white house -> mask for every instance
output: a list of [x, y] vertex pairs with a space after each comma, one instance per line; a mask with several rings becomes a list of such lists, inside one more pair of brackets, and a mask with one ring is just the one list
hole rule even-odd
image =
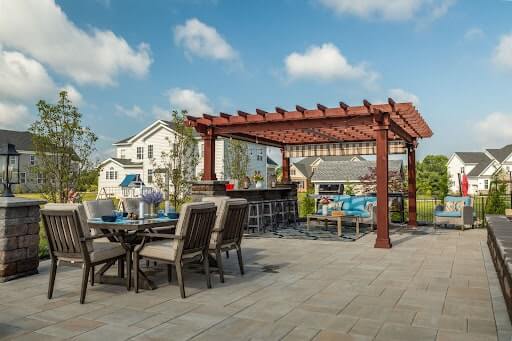
[[507, 172], [512, 171], [512, 144], [498, 149], [486, 149], [482, 152], [455, 152], [449, 159], [448, 163], [449, 191], [453, 193], [459, 193], [459, 175], [464, 173], [468, 176], [469, 186], [468, 194], [484, 194], [488, 191], [492, 176], [499, 170]]
[[[100, 195], [109, 195], [122, 196], [124, 187], [124, 195], [128, 196], [127, 192], [128, 185], [143, 185], [149, 187], [156, 187], [154, 172], [155, 165], [162, 164], [161, 153], [169, 151], [170, 146], [176, 135], [171, 121], [158, 120], [138, 133], [113, 144], [116, 150], [115, 155], [101, 162], [98, 186]], [[267, 180], [267, 147], [260, 144], [248, 143], [249, 159], [248, 175], [251, 176], [257, 169]], [[218, 180], [226, 180], [226, 156], [228, 151], [229, 139], [217, 138], [216, 143], [215, 168]], [[203, 171], [203, 144], [199, 136], [195, 136], [198, 140], [199, 163], [195, 170], [195, 174], [199, 178]]]

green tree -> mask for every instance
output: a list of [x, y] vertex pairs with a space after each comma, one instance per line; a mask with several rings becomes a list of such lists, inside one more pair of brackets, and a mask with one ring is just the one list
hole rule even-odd
[[51, 202], [63, 202], [67, 200], [68, 191], [72, 188], [77, 188], [82, 183], [85, 171], [91, 169], [92, 165], [90, 159], [97, 137], [89, 128], [82, 126], [82, 115], [69, 99], [66, 91], [61, 91], [57, 104], [51, 104], [41, 99], [37, 104], [39, 115], [38, 120], [31, 124], [29, 130], [32, 134], [37, 160], [36, 165], [32, 167], [32, 172], [45, 180], [40, 185], [40, 190], [45, 198]]
[[315, 212], [315, 200], [311, 195], [315, 194], [314, 193], [314, 189], [308, 189], [307, 193], [302, 193], [299, 202], [299, 216], [301, 217], [305, 217], [309, 214], [314, 214]]
[[[175, 110], [172, 112], [171, 123], [175, 132], [171, 137], [167, 138], [169, 149], [161, 153], [161, 162], [154, 165], [158, 172], [156, 172], [154, 178], [157, 186], [170, 194], [170, 199], [173, 206], [178, 209], [189, 199], [192, 181], [196, 180], [195, 171], [199, 158], [198, 153], [197, 142], [194, 136], [193, 128], [186, 126], [185, 123], [187, 112], [183, 111], [179, 112]], [[167, 186], [166, 176], [169, 181], [169, 186]]]
[[246, 142], [234, 139], [228, 141], [228, 152], [226, 156], [227, 170], [226, 176], [233, 179], [238, 180], [240, 184], [247, 175], [249, 163], [248, 146]]
[[438, 198], [444, 198], [448, 192], [448, 173], [447, 168], [448, 158], [443, 155], [427, 155], [422, 161], [417, 163], [417, 178], [416, 176], [417, 192], [420, 194], [434, 196]]
[[485, 212], [488, 214], [504, 214], [505, 212], [506, 204], [504, 198], [506, 195], [507, 187], [506, 182], [502, 180], [504, 175], [502, 171], [501, 171], [494, 174], [491, 180], [488, 195], [485, 206]]

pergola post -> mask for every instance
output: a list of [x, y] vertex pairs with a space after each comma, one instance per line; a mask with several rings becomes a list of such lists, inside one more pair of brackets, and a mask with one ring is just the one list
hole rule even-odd
[[202, 134], [202, 137], [204, 145], [204, 151], [203, 155], [204, 165], [202, 180], [217, 180], [215, 172], [215, 145], [216, 137], [212, 128], [208, 128], [205, 134]]
[[290, 182], [290, 161], [288, 157], [287, 158], [285, 152], [284, 147], [282, 150], [281, 148], [282, 158], [282, 183], [286, 184]]
[[408, 226], [412, 228], [417, 227], [417, 217], [416, 194], [416, 160], [415, 155], [416, 143], [412, 143], [407, 145], [408, 153]]
[[391, 248], [392, 246], [389, 236], [388, 205], [388, 142], [389, 120], [389, 113], [382, 113], [380, 116], [375, 118], [376, 127], [375, 125], [376, 147], [377, 151], [376, 160], [376, 170], [377, 176], [376, 180], [377, 184], [377, 238], [375, 244], [375, 248]]

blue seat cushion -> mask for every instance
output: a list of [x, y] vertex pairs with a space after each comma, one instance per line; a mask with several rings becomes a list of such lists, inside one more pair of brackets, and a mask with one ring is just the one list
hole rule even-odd
[[370, 217], [370, 213], [364, 210], [343, 210], [343, 212], [347, 215], [357, 216], [362, 218], [366, 218]]
[[466, 206], [470, 206], [471, 204], [471, 198], [468, 196], [464, 197], [448, 196], [443, 200], [446, 202], [464, 202], [465, 207]]
[[435, 211], [435, 216], [442, 217], [461, 217], [461, 212], [459, 211]]

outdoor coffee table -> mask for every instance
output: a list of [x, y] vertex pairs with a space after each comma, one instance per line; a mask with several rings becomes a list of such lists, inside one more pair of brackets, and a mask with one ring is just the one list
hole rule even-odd
[[310, 222], [312, 220], [321, 221], [319, 222], [324, 222], [326, 229], [330, 221], [333, 221], [337, 223], [337, 228], [338, 236], [342, 238], [343, 232], [343, 221], [348, 219], [355, 223], [356, 227], [356, 238], [359, 238], [359, 216], [351, 215], [334, 216], [326, 215], [328, 216], [313, 214], [309, 214], [307, 217], [307, 230], [309, 230]]
[[[127, 265], [128, 275], [130, 279], [128, 289], [131, 289], [131, 285], [132, 253], [135, 246], [139, 243], [140, 239], [137, 235], [136, 232], [150, 231], [155, 228], [168, 226], [175, 227], [179, 219], [170, 219], [165, 217], [163, 218], [154, 218], [134, 220], [124, 219], [126, 218], [119, 219], [114, 222], [104, 222], [101, 218], [97, 218], [88, 220], [89, 227], [99, 230], [104, 234], [111, 233], [115, 234], [117, 240], [126, 250], [128, 254], [127, 261]], [[121, 282], [116, 278], [106, 276], [102, 275], [115, 263], [111, 262], [104, 265], [95, 275], [101, 282], [108, 282], [111, 284], [119, 284], [124, 285], [125, 283]], [[139, 275], [143, 282], [143, 286], [152, 290], [156, 289], [156, 285], [147, 277], [143, 271], [139, 267]]]

